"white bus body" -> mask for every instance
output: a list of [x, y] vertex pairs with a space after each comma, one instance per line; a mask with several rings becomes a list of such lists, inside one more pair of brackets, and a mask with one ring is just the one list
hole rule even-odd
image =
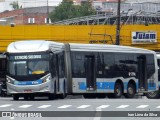
[[14, 42], [9, 45], [7, 49], [8, 64], [7, 87], [7, 92], [13, 95], [14, 100], [18, 100], [18, 98], [22, 96], [27, 100], [29, 96], [32, 99], [36, 95], [48, 95], [49, 99], [53, 99], [56, 95], [60, 95], [61, 98], [64, 98], [68, 94], [82, 94], [87, 98], [91, 96], [101, 97], [105, 97], [105, 96], [118, 98], [124, 95], [129, 98], [133, 98], [136, 93], [143, 93], [155, 91], [159, 89], [158, 82], [158, 67], [157, 62], [156, 53], [153, 51], [137, 48], [123, 46], [109, 45], [78, 44], [66, 44], [48, 41], [38, 40], [32, 41], [24, 41]]
[[134, 97], [135, 93], [143, 92], [142, 93], [158, 90], [158, 69], [156, 57], [156, 53], [153, 51], [137, 48], [123, 46], [109, 45], [82, 44], [66, 44], [66, 48], [68, 52], [66, 52], [68, 63], [68, 67], [67, 65], [69, 77], [67, 77], [68, 81], [69, 89], [68, 93], [77, 93], [82, 94], [86, 97], [90, 97], [91, 95], [96, 96], [105, 97], [106, 93], [112, 93], [107, 95], [113, 97], [119, 98], [124, 93], [125, 96], [130, 98]]

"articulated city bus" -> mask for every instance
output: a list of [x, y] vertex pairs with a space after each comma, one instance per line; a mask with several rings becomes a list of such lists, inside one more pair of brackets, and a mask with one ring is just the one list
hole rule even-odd
[[158, 90], [158, 69], [157, 60], [155, 52], [148, 50], [130, 47], [111, 45], [104, 45], [82, 44], [66, 44], [53, 42], [49, 41], [36, 40], [34, 41], [21, 41], [12, 43], [8, 46], [7, 51], [8, 66], [7, 83], [7, 92], [13, 95], [13, 99], [18, 100], [20, 96], [26, 99], [31, 98], [32, 100], [36, 96], [48, 95], [49, 99], [54, 99], [56, 95], [63, 98], [68, 94], [82, 94], [86, 98], [94, 97], [98, 97], [102, 98], [107, 96], [110, 97], [119, 98], [123, 95], [128, 98], [133, 98], [136, 93], [143, 93], [150, 92]]
[[7, 49], [8, 68], [7, 81], [7, 92], [12, 95], [14, 100], [18, 100], [20, 96], [25, 98], [23, 99], [34, 99], [35, 96], [48, 96], [50, 100], [51, 99], [54, 99], [56, 95], [58, 95], [62, 98], [66, 97], [65, 96], [66, 83], [66, 79], [64, 75], [64, 46], [62, 43], [58, 43], [47, 41], [43, 41], [38, 40], [34, 41], [24, 41], [14, 42], [9, 45]]
[[153, 51], [142, 49], [130, 47], [122, 46], [111, 45], [79, 44], [66, 44], [65, 47], [67, 50], [66, 54], [66, 58], [68, 62], [67, 67], [68, 74], [67, 78], [68, 84], [68, 93], [77, 94], [75, 93], [83, 94], [84, 98], [95, 97], [104, 97], [107, 95], [108, 97], [119, 98], [123, 95], [128, 98], [134, 98], [135, 94], [140, 92], [144, 93], [146, 92], [158, 90], [158, 68], [155, 51]]
[[159, 90], [157, 91], [155, 91], [147, 93], [147, 98], [152, 99], [156, 99], [160, 97], [160, 54], [158, 52], [157, 55], [157, 61], [159, 69], [158, 70], [158, 80]]

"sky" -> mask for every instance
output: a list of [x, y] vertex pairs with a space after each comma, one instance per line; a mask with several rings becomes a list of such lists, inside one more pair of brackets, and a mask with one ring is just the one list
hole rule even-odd
[[[2, 12], [6, 10], [12, 10], [12, 8], [9, 4], [14, 1], [18, 1], [19, 5], [22, 5], [23, 8], [28, 7], [34, 7], [43, 6], [47, 6], [47, 0], [5, 0], [5, 2], [0, 2], [0, 12]], [[51, 6], [55, 6], [59, 5], [62, 0], [48, 0], [48, 5]]]

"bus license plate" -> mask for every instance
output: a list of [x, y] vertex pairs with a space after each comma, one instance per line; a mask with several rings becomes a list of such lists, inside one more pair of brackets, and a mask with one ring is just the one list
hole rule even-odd
[[24, 92], [29, 93], [33, 92], [31, 91], [33, 90], [24, 90]]

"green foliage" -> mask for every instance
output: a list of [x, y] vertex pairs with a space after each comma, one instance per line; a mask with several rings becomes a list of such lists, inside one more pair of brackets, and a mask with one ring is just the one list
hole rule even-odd
[[91, 2], [86, 2], [81, 5], [74, 5], [72, 1], [68, 0], [63, 0], [63, 2], [52, 11], [49, 16], [50, 16], [51, 21], [54, 22], [63, 20], [67, 19], [71, 19], [72, 18], [85, 16], [92, 15], [96, 13], [94, 9], [92, 7], [90, 3]]
[[14, 1], [11, 3], [10, 4], [14, 10], [19, 9], [23, 8], [21, 7], [23, 6], [19, 6], [18, 1]]

